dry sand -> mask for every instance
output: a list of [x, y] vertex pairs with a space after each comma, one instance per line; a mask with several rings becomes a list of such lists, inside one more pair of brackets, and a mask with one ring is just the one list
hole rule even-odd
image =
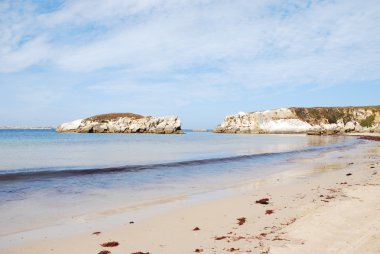
[[[41, 240], [22, 243], [7, 249], [0, 249], [0, 253], [26, 253], [30, 254], [43, 253], [82, 253], [95, 254], [107, 249], [111, 254], [148, 253], [152, 254], [191, 253], [344, 253], [380, 253], [380, 143], [368, 141], [365, 145], [346, 151], [327, 152], [318, 158], [293, 161], [294, 169], [262, 179], [247, 182], [235, 187], [232, 195], [217, 199], [200, 201], [192, 204], [187, 203], [168, 211], [137, 220], [132, 224], [127, 221], [120, 221], [120, 226], [111, 228], [98, 228], [94, 231], [63, 236], [47, 236]], [[115, 240], [120, 244], [115, 247], [103, 247], [99, 244]], [[259, 204], [255, 202], [263, 198], [269, 198], [269, 204]], [[99, 234], [92, 233], [99, 230]], [[197, 226], [200, 230], [194, 230]]]

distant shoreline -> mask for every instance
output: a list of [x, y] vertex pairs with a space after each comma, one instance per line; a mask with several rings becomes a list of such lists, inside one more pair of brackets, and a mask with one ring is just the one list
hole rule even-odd
[[2, 126], [1, 128], [0, 126], [0, 130], [53, 130], [56, 128], [52, 127], [16, 127]]

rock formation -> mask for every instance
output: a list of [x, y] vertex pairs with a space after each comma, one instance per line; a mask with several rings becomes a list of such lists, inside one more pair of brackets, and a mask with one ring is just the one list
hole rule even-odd
[[288, 133], [306, 133], [315, 135], [330, 134], [335, 134], [351, 132], [380, 132], [380, 106], [367, 106], [365, 107], [328, 107], [306, 108], [285, 108], [247, 113], [241, 112], [237, 114], [226, 116], [223, 122], [213, 130], [217, 133], [271, 133], [275, 134]]
[[76, 120], [72, 122], [62, 124], [56, 128], [56, 132], [67, 132], [90, 133], [145, 133], [168, 134], [178, 134], [182, 133], [181, 128], [181, 121], [175, 116], [155, 117], [138, 115], [130, 113], [114, 113], [112, 114], [108, 114], [98, 115], [84, 119]]

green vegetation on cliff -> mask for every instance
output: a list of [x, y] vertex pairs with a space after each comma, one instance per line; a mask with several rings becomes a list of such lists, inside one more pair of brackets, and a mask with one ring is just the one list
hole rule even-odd
[[340, 119], [344, 119], [345, 123], [351, 120], [351, 115], [346, 113], [345, 113], [344, 109], [340, 108], [292, 108], [299, 119], [300, 119], [311, 124], [317, 124], [324, 121], [326, 119], [328, 124], [336, 123]]
[[372, 127], [373, 124], [375, 119], [375, 115], [370, 115], [360, 122], [360, 125], [363, 127]]
[[85, 121], [102, 122], [107, 122], [113, 120], [115, 120], [122, 117], [128, 117], [132, 119], [140, 119], [144, 117], [144, 116], [136, 114], [130, 113], [110, 113], [108, 114], [102, 114], [93, 116], [85, 119]]
[[375, 115], [380, 113], [380, 106], [365, 106], [361, 107], [324, 107], [302, 108], [295, 108], [297, 107], [290, 108], [299, 119], [313, 125], [318, 124], [334, 124], [341, 120], [345, 124], [350, 121], [359, 121], [358, 113], [359, 111], [371, 114], [364, 119], [360, 120], [361, 125], [364, 127], [371, 127], [375, 120]]

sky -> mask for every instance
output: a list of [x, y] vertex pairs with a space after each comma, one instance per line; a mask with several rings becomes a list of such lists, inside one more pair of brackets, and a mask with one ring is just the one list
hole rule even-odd
[[126, 112], [157, 116], [178, 115], [182, 122], [182, 128], [212, 128], [223, 121], [224, 116], [235, 113], [296, 106], [308, 107], [319, 106], [380, 105], [380, 5], [378, 0], [307, 1], [259, 0], [149, 0], [54, 0], [0, 0], [0, 126], [7, 125], [51, 126], [101, 113]]

